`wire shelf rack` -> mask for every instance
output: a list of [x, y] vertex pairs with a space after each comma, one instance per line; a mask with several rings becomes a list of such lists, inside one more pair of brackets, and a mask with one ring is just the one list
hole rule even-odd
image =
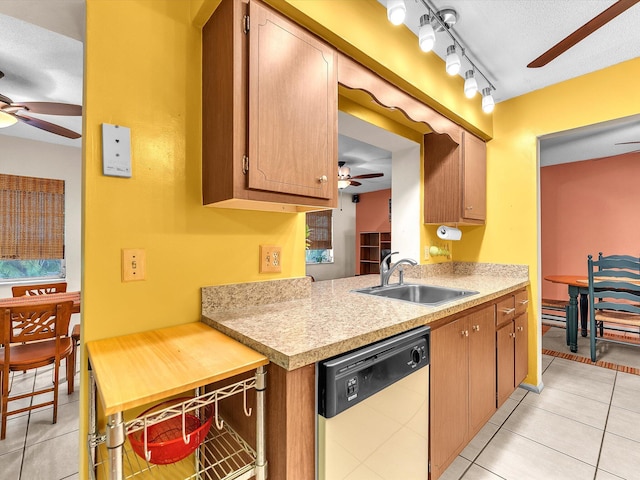
[[[218, 414], [218, 401], [237, 394], [244, 394], [244, 414], [250, 416], [252, 412], [247, 406], [247, 391], [256, 385], [256, 377], [252, 377], [137, 418], [124, 423], [124, 431], [128, 434], [161, 422], [211, 405], [215, 405], [214, 420], [206, 438], [193, 454], [181, 461], [168, 465], [159, 465], [151, 463], [134, 452], [127, 437], [122, 447], [122, 478], [140, 480], [150, 479], [159, 480], [246, 480], [256, 475], [256, 451], [232, 428]], [[87, 443], [90, 465], [90, 473], [92, 480], [112, 479], [106, 444], [106, 435], [91, 434]]]

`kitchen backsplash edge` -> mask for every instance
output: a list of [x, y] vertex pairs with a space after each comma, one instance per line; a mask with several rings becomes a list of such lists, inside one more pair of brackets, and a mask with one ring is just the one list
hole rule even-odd
[[202, 287], [201, 291], [202, 297], [202, 313], [250, 306], [256, 306], [304, 298], [311, 294], [311, 277], [298, 277], [282, 279]]

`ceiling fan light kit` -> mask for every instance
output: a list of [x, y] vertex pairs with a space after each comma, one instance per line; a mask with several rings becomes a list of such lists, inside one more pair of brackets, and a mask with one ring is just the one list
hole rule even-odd
[[[482, 77], [487, 86], [482, 89], [483, 93], [482, 107], [485, 113], [491, 113], [496, 105], [490, 92], [496, 89], [488, 78], [474, 63], [470, 58], [467, 50], [456, 36], [453, 27], [458, 22], [458, 15], [456, 11], [450, 8], [438, 10], [431, 6], [427, 0], [415, 0], [426, 8], [427, 13], [420, 16], [420, 28], [418, 34], [418, 41], [420, 49], [425, 52], [432, 51], [436, 42], [436, 33], [443, 32], [447, 34], [454, 43], [447, 47], [446, 62], [446, 70], [449, 75], [458, 75], [461, 69], [463, 60], [472, 67], [465, 71], [464, 93], [467, 98], [473, 98], [479, 89], [476, 73]], [[392, 24], [399, 25], [405, 21], [406, 7], [403, 0], [387, 0], [387, 17]], [[489, 95], [483, 94], [488, 89]]]
[[2, 111], [0, 111], [0, 128], [3, 128], [11, 126], [15, 124], [18, 120], [13, 116], [9, 114]]

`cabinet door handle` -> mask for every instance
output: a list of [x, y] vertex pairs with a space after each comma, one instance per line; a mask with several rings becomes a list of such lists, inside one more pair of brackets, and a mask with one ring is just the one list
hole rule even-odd
[[469, 335], [469, 331], [468, 330], [465, 330], [461, 331], [461, 336], [466, 337], [470, 336]]
[[506, 315], [508, 315], [514, 312], [515, 312], [515, 308], [508, 308], [501, 311]]
[[474, 332], [479, 332], [480, 330], [480, 325], [473, 325], [472, 328]]
[[518, 328], [517, 326], [517, 331], [523, 331], [524, 329], [524, 327], [520, 326]]
[[473, 206], [468, 206], [467, 205], [466, 210], [472, 210], [473, 208]]
[[516, 339], [514, 338], [516, 337], [515, 333], [509, 333], [510, 338]]
[[328, 179], [326, 175], [323, 175], [318, 178], [318, 182], [322, 184], [327, 183]]

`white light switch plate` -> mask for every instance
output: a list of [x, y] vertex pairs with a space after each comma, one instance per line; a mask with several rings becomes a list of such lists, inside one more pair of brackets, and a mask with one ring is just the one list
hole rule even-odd
[[132, 176], [131, 169], [131, 152], [130, 129], [126, 127], [116, 125], [112, 125], [103, 123], [102, 128], [103, 166], [103, 174], [110, 176], [126, 177], [130, 178]]

